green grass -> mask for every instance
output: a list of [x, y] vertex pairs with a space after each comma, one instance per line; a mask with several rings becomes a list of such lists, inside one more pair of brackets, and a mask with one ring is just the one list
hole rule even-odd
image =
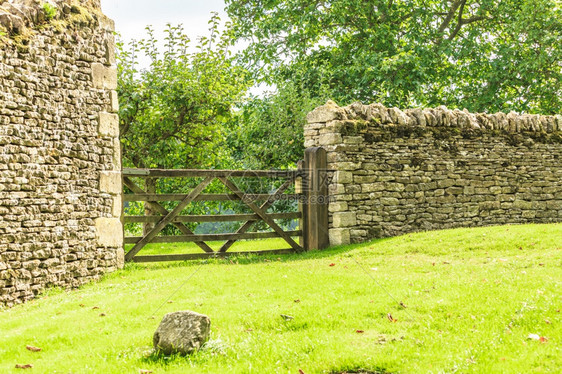
[[[0, 373], [18, 372], [16, 364], [33, 364], [32, 373], [139, 373], [141, 369], [159, 373], [296, 373], [334, 373], [361, 369], [384, 373], [558, 373], [562, 367], [561, 339], [562, 224], [548, 225], [508, 226], [421, 233], [298, 255], [213, 260], [200, 266], [203, 262], [133, 265], [74, 291], [49, 291], [42, 298], [0, 313]], [[157, 357], [152, 352], [152, 335], [164, 313], [179, 310], [192, 310], [209, 315], [212, 321], [211, 340], [207, 347], [191, 357]], [[526, 339], [530, 333], [549, 339], [545, 342]], [[39, 346], [43, 351], [34, 353], [26, 350], [26, 345]], [[279, 314], [295, 316], [292, 321], [285, 322]], [[183, 284], [182, 288], [167, 302], [168, 296]], [[398, 321], [389, 322], [388, 312]], [[186, 283], [186, 279], [197, 269], [197, 273]]]

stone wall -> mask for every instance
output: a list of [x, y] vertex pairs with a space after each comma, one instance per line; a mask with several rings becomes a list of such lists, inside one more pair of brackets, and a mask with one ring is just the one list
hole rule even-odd
[[332, 245], [363, 241], [373, 238], [397, 235], [414, 231], [502, 224], [562, 222], [562, 116], [518, 115], [514, 113], [476, 114], [446, 108], [401, 110], [376, 104], [368, 105], [355, 104], [341, 109], [332, 101], [308, 114], [308, 123], [305, 128], [305, 147], [321, 146], [327, 150], [328, 168], [333, 171], [329, 187], [331, 201], [329, 206], [330, 240]]
[[98, 1], [48, 1], [57, 10], [54, 17], [46, 16], [43, 3], [31, 0], [0, 1], [0, 300], [0, 307], [13, 305], [31, 298], [48, 286], [74, 287], [98, 278], [104, 273], [123, 266], [123, 237], [120, 219], [121, 211], [120, 144], [118, 138], [118, 126], [113, 23], [101, 14]]

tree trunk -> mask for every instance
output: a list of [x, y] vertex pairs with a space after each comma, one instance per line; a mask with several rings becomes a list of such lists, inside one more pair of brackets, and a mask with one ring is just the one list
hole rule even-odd
[[[156, 186], [157, 178], [145, 178], [145, 193], [156, 193]], [[143, 224], [143, 235], [145, 235], [149, 232], [154, 228], [155, 224], [151, 222], [148, 222]], [[145, 211], [144, 213], [146, 215], [144, 216], [155, 215], [151, 205], [147, 202], [144, 203]]]

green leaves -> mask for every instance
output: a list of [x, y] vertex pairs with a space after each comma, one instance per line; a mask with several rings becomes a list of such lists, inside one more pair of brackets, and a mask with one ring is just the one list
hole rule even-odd
[[[243, 68], [235, 65], [228, 52], [231, 42], [230, 31], [219, 33], [220, 20], [216, 14], [210, 19], [210, 35], [201, 38], [195, 47], [191, 46], [191, 42], [181, 26], [167, 25], [163, 53], [152, 28], [147, 26], [147, 37], [131, 44], [126, 48], [122, 43], [118, 43], [120, 116], [121, 140], [124, 145], [123, 156], [125, 165], [137, 167], [170, 168], [206, 168], [215, 167], [224, 135], [224, 127], [233, 115], [232, 109], [243, 96], [250, 84], [247, 73]], [[138, 60], [143, 57], [149, 61], [149, 67], [140, 70]]]
[[227, 0], [227, 10], [235, 25], [235, 37], [250, 44], [240, 58], [249, 66], [257, 79], [281, 87], [289, 82], [304, 89], [310, 97], [328, 96], [343, 105], [355, 101], [371, 102], [379, 101], [389, 106], [409, 107], [443, 105], [485, 112], [513, 110], [523, 112], [551, 114], [560, 112], [562, 104], [562, 11], [557, 0], [415, 0], [401, 1], [375, 0], [371, 1], [353, 0], [247, 0], [237, 1]]

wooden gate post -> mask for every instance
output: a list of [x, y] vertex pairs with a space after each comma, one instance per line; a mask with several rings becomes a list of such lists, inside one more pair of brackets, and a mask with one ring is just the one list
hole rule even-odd
[[329, 246], [328, 221], [328, 199], [327, 166], [327, 158], [326, 151], [320, 147], [314, 147], [305, 149], [305, 177], [303, 180], [303, 191], [305, 195], [305, 201], [303, 209], [303, 230], [304, 246], [305, 250], [318, 249], [324, 249]]

